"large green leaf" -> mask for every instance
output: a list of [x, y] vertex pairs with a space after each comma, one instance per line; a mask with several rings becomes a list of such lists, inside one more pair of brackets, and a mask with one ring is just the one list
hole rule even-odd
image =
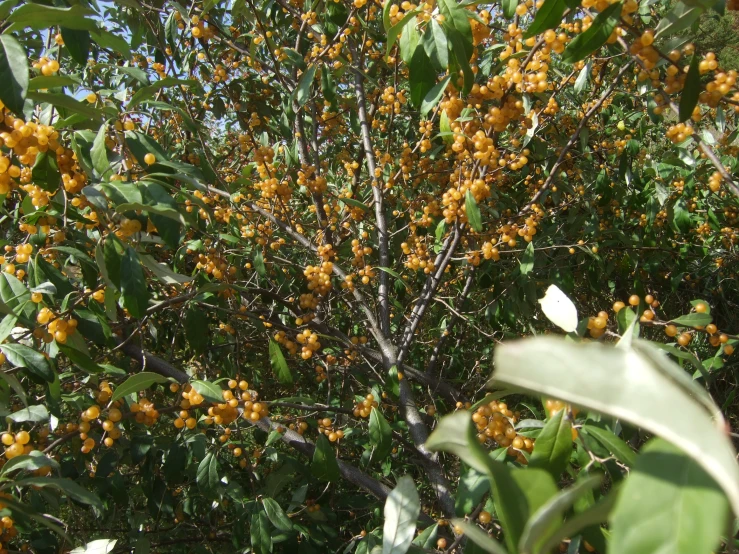
[[59, 463], [55, 460], [38, 451], [34, 451], [29, 454], [18, 456], [7, 461], [0, 471], [0, 477], [6, 478], [7, 474], [15, 471], [22, 470], [32, 471], [49, 467], [56, 470], [60, 469]]
[[118, 386], [116, 388], [111, 398], [111, 403], [130, 394], [138, 392], [147, 389], [152, 385], [158, 383], [166, 383], [169, 379], [159, 374], [145, 371], [136, 374], [130, 377]]
[[452, 519], [453, 525], [460, 527], [464, 533], [464, 535], [476, 545], [484, 552], [490, 554], [507, 554], [506, 549], [498, 542], [472, 522], [462, 519]]
[[67, 48], [72, 59], [81, 65], [86, 66], [89, 54], [91, 42], [91, 36], [89, 30], [80, 30], [67, 27], [61, 27], [61, 32], [64, 42], [65, 47]]
[[421, 8], [415, 8], [405, 13], [405, 14], [401, 20], [390, 28], [387, 33], [386, 56], [388, 56], [404, 28], [409, 21], [422, 11]]
[[149, 296], [148, 287], [140, 261], [136, 252], [133, 248], [127, 247], [121, 259], [120, 279], [121, 299], [122, 306], [135, 318], [140, 318], [145, 315], [148, 305]]
[[252, 549], [255, 554], [268, 554], [272, 552], [273, 547], [273, 543], [269, 528], [269, 521], [264, 512], [260, 511], [252, 514], [250, 530], [250, 538]]
[[13, 36], [6, 34], [0, 34], [0, 99], [6, 107], [17, 115], [22, 115], [24, 102], [29, 87], [29, 74], [28, 57], [23, 47]]
[[411, 61], [409, 70], [410, 98], [413, 106], [420, 108], [423, 101], [426, 96], [436, 83], [436, 76], [429, 58], [424, 49], [420, 48], [416, 48]]
[[597, 50], [604, 45], [620, 21], [620, 17], [622, 6], [620, 1], [609, 6], [598, 15], [587, 30], [575, 38], [567, 47], [562, 55], [562, 60], [566, 63], [574, 63], [585, 58]]
[[475, 232], [482, 232], [482, 225], [480, 209], [471, 191], [467, 189], [465, 197], [465, 213], [470, 226]]
[[537, 11], [534, 20], [528, 27], [524, 33], [524, 38], [530, 38], [547, 30], [557, 27], [562, 21], [562, 16], [566, 8], [565, 0], [545, 0], [544, 4]]
[[12, 31], [27, 28], [38, 30], [57, 26], [61, 26], [71, 29], [92, 31], [98, 29], [95, 20], [88, 18], [95, 13], [79, 4], [68, 8], [60, 8], [34, 3], [29, 3], [19, 7], [8, 17], [7, 22], [12, 23], [8, 31]]
[[[102, 510], [103, 504], [97, 495], [87, 490], [71, 479], [64, 478], [36, 477], [12, 481], [9, 486], [16, 487], [36, 487], [40, 488], [49, 487], [59, 490], [70, 498], [87, 505], [92, 506], [98, 510]], [[4, 485], [2, 489], [7, 489], [9, 485]]]
[[389, 455], [392, 449], [392, 429], [381, 413], [377, 408], [373, 407], [370, 414], [369, 421], [369, 431], [370, 443], [373, 449], [371, 459], [374, 462], [381, 462]]
[[294, 526], [292, 522], [285, 512], [276, 501], [271, 498], [265, 497], [262, 501], [266, 514], [269, 519], [276, 528], [281, 531], [288, 532], [293, 530]]
[[400, 37], [399, 44], [400, 48], [401, 58], [406, 64], [410, 64], [421, 39], [420, 34], [417, 29], [417, 18], [413, 17], [407, 22]]
[[542, 547], [549, 531], [561, 521], [566, 511], [572, 507], [578, 499], [600, 485], [603, 476], [593, 475], [580, 479], [570, 486], [560, 491], [545, 503], [529, 518], [521, 535], [518, 547], [519, 554], [530, 554], [547, 552]]
[[594, 425], [584, 425], [580, 430], [596, 439], [599, 443], [613, 454], [621, 462], [630, 467], [635, 464], [636, 455], [630, 447], [625, 442], [610, 431]]
[[6, 417], [9, 420], [17, 423], [28, 422], [39, 422], [49, 420], [49, 412], [45, 405], [40, 404], [38, 405], [32, 405], [14, 412]]
[[103, 178], [110, 168], [108, 160], [105, 142], [107, 130], [107, 122], [102, 124], [94, 140], [90, 154], [93, 167], [98, 174]]
[[739, 467], [736, 462], [734, 449], [723, 430], [723, 426], [714, 425], [704, 401], [699, 401], [689, 395], [685, 386], [637, 351], [625, 348], [616, 348], [597, 343], [574, 343], [552, 337], [539, 337], [532, 339], [513, 342], [496, 347], [494, 382], [561, 400], [618, 418], [655, 434], [678, 446], [699, 463], [724, 489], [731, 501], [735, 513], [739, 513]]
[[559, 410], [546, 424], [536, 439], [529, 466], [545, 469], [550, 472], [554, 478], [558, 479], [566, 467], [572, 452], [572, 426], [570, 421], [565, 415], [565, 410]]
[[307, 102], [310, 97], [310, 92], [318, 66], [316, 65], [311, 65], [301, 76], [295, 91], [295, 100], [298, 106], [301, 107]]
[[673, 554], [709, 554], [716, 551], [720, 542], [730, 514], [727, 500], [721, 489], [696, 461], [666, 441], [656, 438], [643, 447], [629, 476], [621, 488], [610, 520], [612, 533], [609, 550], [615, 552], [637, 552], [641, 554], [655, 554], [669, 552]]
[[518, 0], [501, 0], [503, 14], [505, 18], [510, 19], [515, 15], [515, 11], [518, 4]]
[[207, 315], [204, 310], [200, 308], [195, 304], [191, 304], [187, 309], [184, 321], [184, 329], [188, 344], [194, 353], [201, 354], [206, 351], [210, 338], [209, 328]]
[[421, 43], [436, 71], [443, 71], [447, 69], [449, 61], [448, 58], [448, 43], [447, 38], [441, 25], [433, 18], [428, 23], [424, 33], [422, 36]]
[[99, 121], [104, 117], [104, 111], [91, 106], [76, 99], [71, 96], [64, 94], [47, 93], [38, 91], [29, 91], [27, 97], [37, 103], [46, 103], [70, 112], [81, 115], [94, 120]]
[[679, 109], [679, 121], [683, 122], [690, 118], [696, 105], [697, 105], [701, 89], [701, 83], [699, 67], [700, 60], [698, 55], [693, 55], [680, 98]]
[[416, 524], [420, 511], [420, 499], [412, 478], [406, 475], [399, 479], [396, 486], [387, 497], [384, 508], [383, 545], [381, 554], [405, 554], [411, 545], [415, 532]]
[[24, 345], [12, 343], [8, 343], [0, 345], [0, 349], [4, 353], [8, 361], [15, 366], [26, 368], [32, 374], [43, 379], [48, 382], [53, 382], [55, 379], [55, 373], [46, 357], [37, 351]]
[[207, 401], [215, 403], [221, 403], [224, 401], [223, 396], [223, 390], [216, 384], [208, 381], [198, 380], [193, 380], [191, 383], [192, 387]]
[[447, 75], [429, 90], [423, 100], [421, 106], [421, 114], [425, 117], [440, 101], [451, 79], [451, 75]]
[[317, 479], [325, 481], [337, 481], [340, 476], [339, 467], [331, 444], [324, 434], [320, 434], [316, 442], [316, 446], [311, 465], [311, 472]]
[[271, 366], [279, 382], [284, 385], [291, 385], [294, 381], [293, 376], [279, 345], [276, 341], [269, 339], [269, 353]]
[[218, 470], [218, 464], [216, 456], [212, 452], [208, 452], [200, 463], [197, 469], [196, 480], [199, 487], [206, 491], [213, 491], [219, 483]]

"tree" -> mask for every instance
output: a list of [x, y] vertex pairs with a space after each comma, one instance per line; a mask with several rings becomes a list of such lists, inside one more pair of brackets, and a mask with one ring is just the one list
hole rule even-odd
[[439, 552], [730, 552], [736, 544], [731, 514], [739, 514], [739, 471], [727, 429], [736, 431], [737, 255], [738, 230], [737, 77], [718, 54], [695, 47], [690, 26], [711, 10], [711, 2], [461, 2], [273, 1], [29, 2], [0, 2], [0, 187], [5, 254], [0, 275], [0, 408], [7, 421], [0, 472], [2, 552], [38, 552]]

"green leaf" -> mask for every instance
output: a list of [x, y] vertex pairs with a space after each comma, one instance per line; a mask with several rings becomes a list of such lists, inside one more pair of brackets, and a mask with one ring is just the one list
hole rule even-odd
[[685, 2], [675, 2], [672, 8], [659, 22], [655, 30], [655, 39], [671, 36], [692, 26], [698, 20], [705, 10], [703, 6], [693, 4], [692, 6]]
[[705, 326], [711, 323], [713, 317], [708, 313], [690, 313], [671, 320], [674, 324], [688, 327]]
[[419, 13], [422, 11], [421, 8], [415, 8], [405, 13], [405, 14], [400, 21], [394, 25], [387, 31], [386, 52], [387, 57], [390, 53], [397, 40], [407, 23]]
[[[79, 334], [77, 334], [67, 337], [67, 342], [64, 344], [57, 344], [59, 351], [69, 358], [75, 365], [87, 372], [93, 374], [99, 373], [104, 370], [90, 358], [89, 353], [83, 352], [72, 346], [72, 338]], [[84, 341], [82, 339], [82, 346], [86, 349]]]
[[[455, 52], [458, 59], [464, 59], [465, 63], [469, 66], [469, 60], [473, 52], [473, 43], [471, 27], [469, 20], [471, 12], [462, 7], [454, 0], [439, 0], [438, 5], [439, 10], [443, 16], [444, 14], [445, 20], [443, 25], [447, 33], [447, 38], [451, 41], [450, 29], [455, 31], [456, 41], [452, 46], [456, 49], [458, 46], [463, 49], [459, 52]], [[459, 65], [463, 65], [461, 61]]]
[[257, 251], [254, 255], [254, 266], [258, 274], [262, 277], [266, 277], [267, 273], [266, 266], [264, 262], [264, 258], [261, 252]]
[[436, 71], [443, 71], [447, 69], [449, 61], [448, 56], [448, 41], [443, 29], [433, 17], [428, 24], [421, 40], [421, 43]]
[[416, 524], [420, 511], [420, 500], [413, 479], [406, 475], [399, 479], [396, 486], [387, 497], [384, 508], [384, 517], [382, 554], [405, 554], [411, 545], [415, 532]]
[[192, 277], [180, 274], [173, 271], [166, 264], [158, 262], [151, 256], [145, 254], [139, 256], [143, 266], [150, 270], [155, 277], [160, 281], [168, 285], [175, 286], [180, 286], [183, 284], [191, 282], [193, 279]]
[[220, 403], [224, 402], [223, 395], [223, 390], [217, 385], [208, 381], [198, 380], [193, 380], [191, 383], [193, 389], [195, 389], [206, 400], [213, 403]]
[[332, 103], [336, 101], [336, 85], [332, 77], [331, 70], [327, 65], [323, 65], [321, 71], [321, 83], [322, 91], [324, 96], [328, 101]]
[[97, 121], [102, 120], [104, 112], [85, 103], [83, 103], [70, 96], [63, 94], [57, 94], [34, 91], [29, 91], [27, 97], [37, 103], [45, 103], [50, 104], [58, 108], [61, 108]]
[[344, 204], [353, 207], [359, 208], [364, 211], [368, 211], [371, 209], [365, 204], [355, 199], [351, 198], [339, 198], [339, 201]]
[[285, 512], [276, 501], [271, 498], [265, 497], [262, 500], [266, 515], [274, 526], [281, 531], [288, 532], [293, 530], [294, 526], [292, 522]]
[[209, 329], [207, 316], [202, 309], [192, 303], [188, 308], [185, 317], [184, 324], [185, 334], [188, 345], [195, 354], [203, 354], [206, 350], [210, 340], [209, 335]]
[[477, 232], [481, 232], [482, 230], [481, 214], [476, 201], [470, 190], [468, 189], [465, 195], [465, 212], [471, 228]]
[[449, 42], [449, 49], [454, 56], [458, 67], [462, 69], [464, 78], [463, 87], [463, 93], [468, 94], [474, 83], [475, 76], [471, 68], [469, 61], [470, 57], [467, 53], [467, 41], [465, 37], [460, 31], [453, 27], [445, 21], [443, 25]]
[[0, 34], [0, 99], [6, 107], [17, 115], [22, 116], [24, 103], [29, 85], [29, 74], [28, 57], [23, 47], [15, 38], [8, 34]]
[[454, 141], [453, 133], [451, 129], [450, 120], [446, 110], [442, 110], [440, 118], [440, 132], [442, 140], [447, 144], [452, 144]]
[[584, 89], [588, 82], [592, 69], [592, 63], [588, 62], [583, 68], [577, 78], [573, 88], [576, 94], [580, 94]]
[[218, 464], [216, 456], [212, 452], [208, 452], [198, 466], [196, 476], [196, 481], [199, 487], [205, 491], [213, 491], [219, 483], [218, 470]]
[[49, 413], [45, 405], [32, 405], [17, 411], [7, 416], [8, 419], [17, 423], [26, 422], [39, 422], [49, 420]]
[[27, 317], [31, 317], [35, 311], [30, 299], [30, 293], [24, 284], [13, 275], [6, 272], [0, 272], [0, 297], [7, 307], [13, 310], [16, 315], [20, 315], [20, 311]]
[[98, 496], [92, 493], [70, 479], [62, 478], [39, 477], [17, 480], [10, 483], [14, 487], [41, 487], [39, 488], [50, 487], [59, 490], [70, 498], [84, 504], [92, 506], [98, 510], [102, 510], [103, 506]]
[[371, 458], [371, 462], [381, 462], [389, 455], [393, 448], [392, 441], [392, 429], [381, 413], [377, 408], [373, 407], [370, 414], [369, 421], [369, 431], [370, 443], [373, 448]]
[[498, 542], [472, 522], [464, 519], [456, 518], [452, 520], [452, 524], [461, 528], [465, 536], [486, 553], [491, 554], [507, 554], [506, 549]]
[[88, 59], [91, 41], [91, 36], [89, 30], [82, 30], [72, 29], [68, 27], [61, 27], [60, 30], [64, 41], [64, 45], [68, 50], [70, 55], [75, 62], [86, 67]]
[[602, 475], [592, 475], [580, 479], [570, 486], [560, 491], [540, 507], [528, 520], [521, 536], [518, 547], [519, 554], [532, 554], [536, 552], [548, 552], [541, 548], [548, 530], [561, 521], [566, 511], [570, 509], [578, 499], [600, 485], [602, 480]]
[[[179, 79], [171, 77], [166, 77], [148, 86], [140, 88], [131, 98], [127, 106], [127, 109], [131, 110], [139, 104], [155, 96], [157, 92], [164, 88], [176, 86], [182, 86], [193, 87], [199, 83], [195, 80]], [[127, 140], [129, 136], [129, 132], [126, 132]]]
[[124, 58], [129, 59], [132, 57], [131, 50], [127, 41], [125, 38], [118, 36], [104, 29], [97, 29], [93, 30], [90, 30], [91, 37], [100, 47], [110, 49], [121, 54]]
[[696, 105], [697, 105], [701, 89], [701, 84], [699, 66], [700, 59], [698, 55], [694, 54], [691, 61], [682, 92], [679, 105], [679, 121], [683, 122], [690, 118]]
[[148, 305], [149, 295], [148, 288], [142, 267], [136, 251], [132, 247], [127, 247], [121, 259], [120, 279], [121, 301], [123, 307], [135, 318], [140, 318], [145, 315]]
[[632, 470], [618, 494], [618, 498], [610, 519], [612, 533], [609, 548], [614, 552], [637, 552], [641, 554], [655, 554], [665, 552], [673, 554], [709, 554], [717, 550], [730, 515], [727, 499], [720, 488], [701, 466], [674, 446], [656, 437], [644, 446]]
[[310, 92], [318, 66], [316, 65], [311, 65], [301, 76], [295, 90], [295, 98], [298, 108], [302, 107], [307, 102], [310, 97]]
[[[696, 401], [696, 397], [689, 394], [687, 386], [660, 368], [645, 355], [632, 349], [616, 348], [598, 343], [574, 343], [552, 337], [539, 337], [532, 339], [513, 342], [496, 347], [494, 359], [495, 369], [492, 381], [526, 391], [554, 398], [618, 418], [664, 438], [682, 449], [699, 463], [724, 489], [734, 508], [735, 513], [739, 513], [739, 470], [732, 445], [723, 431], [723, 423], [715, 426], [711, 418], [713, 413], [705, 405], [706, 401]], [[674, 372], [683, 371], [677, 365]]]
[[33, 374], [43, 379], [48, 382], [53, 382], [55, 379], [55, 373], [46, 357], [42, 354], [26, 346], [19, 344], [10, 343], [0, 345], [0, 349], [5, 355], [9, 363], [19, 367], [23, 367], [29, 370]]
[[518, 4], [518, 0], [501, 0], [503, 14], [506, 19], [512, 19], [515, 14], [515, 11]]
[[269, 353], [271, 366], [279, 382], [284, 385], [290, 385], [294, 383], [294, 379], [289, 367], [278, 343], [270, 338], [269, 341]]
[[486, 474], [480, 472], [472, 468], [466, 467], [460, 473], [459, 483], [456, 494], [455, 503], [455, 512], [457, 516], [463, 516], [472, 512], [482, 498], [490, 489], [489, 482]]
[[421, 38], [420, 34], [417, 29], [417, 18], [413, 16], [406, 24], [401, 34], [399, 42], [401, 58], [406, 64], [410, 64], [416, 51]]
[[565, 415], [565, 410], [560, 410], [551, 417], [537, 437], [529, 463], [529, 467], [540, 468], [549, 471], [555, 479], [559, 479], [566, 467], [572, 453], [572, 426], [570, 421]]
[[630, 447], [625, 442], [610, 431], [593, 425], [584, 425], [580, 430], [591, 436], [605, 448], [611, 452], [616, 458], [627, 466], [631, 467], [635, 464], [636, 455]]
[[252, 514], [250, 530], [251, 543], [254, 554], [267, 554], [272, 552], [273, 546], [272, 537], [269, 528], [269, 521], [264, 512], [260, 511]]
[[169, 382], [167, 378], [159, 374], [145, 371], [136, 374], [130, 377], [116, 388], [111, 398], [111, 403], [130, 394], [136, 393], [142, 390], [148, 389], [152, 384], [163, 383]]
[[534, 249], [533, 242], [529, 242], [521, 258], [520, 263], [520, 271], [521, 275], [527, 275], [533, 270], [534, 266]]
[[109, 280], [114, 287], [120, 289], [122, 256], [123, 248], [119, 240], [115, 238], [113, 234], [109, 234], [103, 243], [101, 249], [99, 244], [96, 250], [96, 261], [101, 270], [101, 273], [105, 279]]
[[417, 48], [410, 63], [409, 77], [410, 91], [410, 97], [412, 105], [419, 108], [427, 94], [433, 89], [436, 81], [436, 77], [429, 58], [424, 49]]
[[318, 479], [324, 481], [337, 481], [340, 476], [339, 467], [332, 447], [328, 439], [323, 434], [319, 434], [311, 465], [311, 473]]
[[532, 37], [549, 29], [556, 28], [562, 21], [562, 16], [566, 8], [565, 0], [545, 0], [544, 4], [539, 8], [533, 21], [526, 30], [524, 34], [525, 39]]
[[393, 0], [384, 0], [383, 11], [383, 26], [386, 33], [390, 28], [392, 26], [391, 23], [390, 9], [393, 4]]
[[18, 456], [7, 461], [0, 471], [0, 476], [4, 476], [14, 471], [23, 470], [32, 471], [49, 467], [56, 470], [60, 469], [59, 463], [55, 460], [38, 451], [34, 451], [27, 455]]
[[563, 62], [572, 64], [585, 58], [603, 46], [614, 30], [619, 23], [622, 6], [621, 1], [609, 6], [598, 15], [587, 30], [576, 37], [567, 47], [561, 56]]
[[451, 75], [448, 75], [435, 85], [428, 91], [421, 104], [421, 115], [424, 117], [438, 104], [442, 97], [447, 86], [451, 79]]
[[108, 124], [106, 123], [102, 124], [94, 140], [90, 154], [93, 167], [98, 174], [103, 178], [110, 168], [107, 156], [106, 146], [105, 142]]
[[61, 26], [70, 29], [92, 31], [98, 29], [95, 21], [87, 18], [95, 13], [79, 4], [68, 8], [58, 8], [35, 3], [29, 3], [21, 6], [11, 13], [6, 21], [12, 24], [5, 32], [9, 32], [26, 28], [37, 30], [45, 29], [50, 27]]

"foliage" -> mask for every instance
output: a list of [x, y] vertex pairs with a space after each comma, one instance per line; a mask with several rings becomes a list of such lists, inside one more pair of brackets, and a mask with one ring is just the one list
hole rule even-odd
[[245, 552], [258, 553], [553, 552], [707, 553], [735, 551], [739, 501], [736, 430], [739, 197], [738, 97], [732, 5], [694, 0], [435, 2], [251, 0], [78, 2], [0, 1], [0, 268], [0, 412], [7, 422], [0, 465], [0, 552]]

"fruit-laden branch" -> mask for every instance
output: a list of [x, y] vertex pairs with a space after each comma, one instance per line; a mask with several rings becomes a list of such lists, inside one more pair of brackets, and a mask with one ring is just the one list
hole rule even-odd
[[[146, 369], [174, 379], [183, 384], [189, 381], [189, 377], [186, 373], [163, 360], [153, 355], [144, 352], [137, 345], [128, 343], [119, 350], [143, 365]], [[341, 475], [348, 481], [372, 494], [379, 499], [384, 501], [391, 489], [386, 485], [371, 477], [355, 467], [341, 460], [337, 460]], [[315, 445], [296, 432], [285, 428], [280, 437], [284, 443], [307, 456], [312, 457], [315, 449]], [[263, 418], [253, 424], [264, 431], [269, 432], [283, 426], [272, 422], [269, 418]], [[427, 523], [434, 523], [433, 519], [422, 513], [421, 518]]]
[[609, 87], [603, 93], [595, 104], [585, 113], [578, 126], [560, 153], [555, 163], [552, 167], [545, 181], [527, 204], [518, 212], [517, 217], [524, 215], [529, 212], [532, 208], [553, 183], [557, 176], [558, 171], [565, 161], [567, 153], [577, 142], [581, 132], [586, 125], [591, 117], [598, 111], [614, 91], [621, 78], [629, 69], [633, 62], [627, 62], [620, 70]]
[[[720, 174], [733, 194], [739, 198], [739, 186], [734, 180], [714, 151], [699, 135], [693, 132], [690, 136], [704, 155], [705, 155]], [[639, 64], [643, 70], [648, 71], [644, 61], [634, 54], [632, 54], [628, 45], [624, 39], [619, 37], [618, 41], [620, 45], [629, 56]], [[679, 117], [679, 108], [664, 90], [660, 88], [658, 92], [669, 107], [673, 114]], [[669, 60], [669, 58], [652, 45], [653, 48], [664, 58]]]

